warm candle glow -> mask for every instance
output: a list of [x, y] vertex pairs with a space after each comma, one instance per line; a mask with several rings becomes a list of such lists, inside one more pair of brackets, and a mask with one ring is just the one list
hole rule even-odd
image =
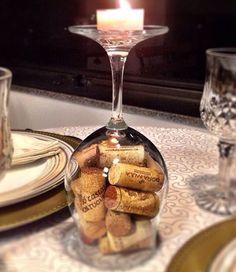
[[97, 11], [97, 28], [98, 30], [107, 31], [115, 30], [124, 31], [128, 31], [143, 30], [144, 20], [144, 10], [142, 9], [132, 9], [129, 3], [125, 0], [120, 0], [120, 8], [116, 9], [98, 10]]
[[123, 9], [131, 9], [131, 7], [129, 3], [125, 0], [119, 0], [120, 8]]

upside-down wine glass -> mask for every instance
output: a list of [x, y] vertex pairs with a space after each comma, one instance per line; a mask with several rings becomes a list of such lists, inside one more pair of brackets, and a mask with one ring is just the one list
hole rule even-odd
[[236, 163], [236, 48], [216, 48], [206, 50], [207, 60], [206, 75], [204, 89], [200, 106], [200, 113], [204, 124], [209, 131], [219, 137], [218, 147], [219, 149], [219, 165], [218, 174], [216, 175], [209, 176], [210, 181], [209, 183], [210, 187], [198, 194], [196, 199], [198, 204], [205, 209], [214, 213], [225, 215], [236, 214], [236, 200], [235, 185], [236, 176], [234, 164]]
[[100, 44], [106, 51], [110, 61], [112, 76], [112, 112], [111, 117], [107, 125], [99, 129], [86, 138], [74, 152], [67, 166], [65, 186], [67, 193], [68, 204], [74, 220], [78, 229], [78, 252], [82, 260], [88, 264], [103, 269], [127, 268], [141, 263], [149, 258], [155, 251], [156, 245], [157, 225], [167, 192], [168, 184], [167, 169], [162, 156], [153, 143], [139, 132], [127, 125], [123, 118], [122, 109], [123, 76], [126, 59], [132, 47], [144, 40], [167, 32], [168, 28], [164, 26], [145, 26], [143, 30], [131, 31], [119, 30], [102, 31], [91, 25], [78, 25], [69, 27], [70, 32], [90, 38]]

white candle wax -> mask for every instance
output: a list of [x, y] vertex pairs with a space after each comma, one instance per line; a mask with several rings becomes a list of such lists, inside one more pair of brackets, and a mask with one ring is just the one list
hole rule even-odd
[[122, 8], [118, 9], [97, 10], [97, 29], [103, 31], [115, 30], [122, 31], [126, 31], [143, 30], [144, 20], [144, 10], [142, 9], [125, 9]]

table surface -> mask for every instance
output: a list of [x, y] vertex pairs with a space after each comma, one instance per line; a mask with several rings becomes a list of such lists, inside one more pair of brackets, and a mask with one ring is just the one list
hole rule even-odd
[[[135, 128], [149, 138], [158, 148], [162, 154], [167, 165], [169, 176], [169, 190], [167, 199], [158, 228], [161, 242], [157, 249], [155, 256], [140, 267], [136, 267], [128, 271], [133, 271], [164, 272], [168, 264], [174, 255], [182, 245], [194, 235], [209, 226], [221, 221], [225, 220], [230, 217], [215, 215], [200, 209], [196, 204], [195, 199], [195, 195], [199, 187], [199, 177], [205, 174], [217, 173], [217, 162], [218, 158], [217, 143], [217, 139], [206, 132], [196, 130], [172, 128], [139, 127]], [[71, 272], [78, 271], [83, 272], [96, 271], [95, 268], [89, 267], [82, 263], [73, 251], [71, 235], [75, 227], [72, 218], [68, 216], [68, 208], [64, 210], [32, 224], [26, 225], [17, 229], [0, 233], [0, 271], [15, 272], [22, 271], [27, 272], [33, 268], [34, 272], [52, 271], [59, 272]], [[67, 127], [47, 130], [52, 132], [84, 138], [97, 128], [93, 127]]]

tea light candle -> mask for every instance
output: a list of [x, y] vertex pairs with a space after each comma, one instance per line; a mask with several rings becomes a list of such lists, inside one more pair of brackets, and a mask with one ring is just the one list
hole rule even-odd
[[124, 0], [120, 2], [121, 8], [116, 9], [98, 10], [97, 11], [97, 29], [103, 31], [117, 30], [122, 31], [128, 31], [143, 30], [144, 20], [144, 10], [142, 9], [131, 9], [131, 8], [128, 3]]

